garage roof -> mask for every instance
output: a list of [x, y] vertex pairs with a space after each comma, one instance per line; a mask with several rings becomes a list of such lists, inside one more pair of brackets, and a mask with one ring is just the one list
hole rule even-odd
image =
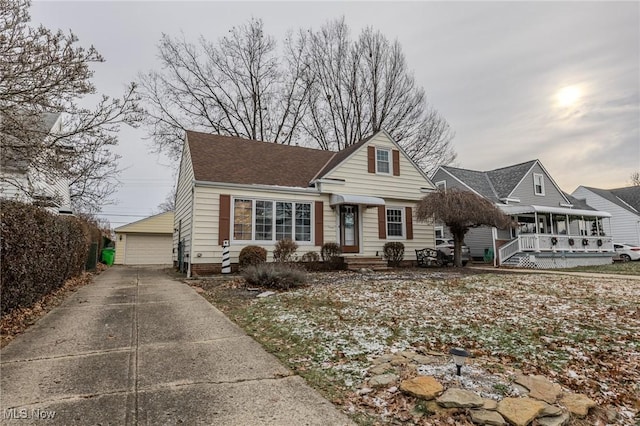
[[115, 229], [115, 233], [154, 233], [152, 234], [164, 233], [173, 234], [174, 220], [174, 212], [170, 211], [145, 218], [135, 222], [119, 227]]

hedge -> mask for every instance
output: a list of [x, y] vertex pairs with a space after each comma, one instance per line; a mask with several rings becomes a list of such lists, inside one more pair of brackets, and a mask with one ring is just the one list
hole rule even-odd
[[83, 270], [91, 241], [100, 233], [94, 225], [74, 216], [58, 216], [39, 207], [14, 201], [2, 200], [0, 204], [1, 219], [0, 240], [1, 297], [0, 312], [3, 315], [17, 308], [27, 308], [33, 306], [45, 295], [61, 287], [68, 279], [80, 274]]

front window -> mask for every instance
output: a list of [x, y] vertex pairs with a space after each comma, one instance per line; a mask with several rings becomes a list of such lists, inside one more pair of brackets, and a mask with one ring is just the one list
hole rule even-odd
[[276, 240], [288, 239], [292, 239], [293, 209], [293, 204], [289, 202], [276, 202]]
[[296, 219], [295, 230], [295, 241], [311, 241], [311, 204], [296, 204], [296, 211], [295, 215]]
[[403, 210], [395, 208], [389, 208], [386, 210], [387, 222], [387, 237], [403, 237], [403, 221], [402, 214]]
[[444, 230], [442, 226], [438, 226], [434, 228], [435, 232], [435, 238], [438, 239], [443, 239], [444, 237]]
[[544, 176], [541, 174], [534, 173], [533, 175], [534, 185], [534, 189], [535, 195], [545, 195], [544, 186]]
[[312, 233], [311, 203], [300, 203], [265, 200], [234, 199], [233, 237], [236, 241], [277, 241], [283, 239], [290, 239], [301, 242], [310, 242]]
[[234, 203], [234, 240], [252, 240], [252, 200], [248, 200], [236, 199]]
[[256, 207], [255, 230], [256, 228], [255, 239], [258, 240], [272, 240], [273, 236], [272, 234], [273, 224], [273, 202], [269, 201], [259, 201], [255, 201]]
[[390, 151], [383, 149], [376, 149], [376, 173], [390, 174]]

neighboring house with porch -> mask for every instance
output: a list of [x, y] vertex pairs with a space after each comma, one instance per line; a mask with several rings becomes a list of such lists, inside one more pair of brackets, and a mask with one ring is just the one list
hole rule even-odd
[[[0, 174], [0, 198], [14, 200], [41, 206], [54, 213], [71, 214], [70, 189], [68, 179], [57, 176], [53, 173], [45, 173], [31, 169], [26, 161], [11, 161], [6, 159], [12, 157], [3, 153]], [[43, 113], [41, 122], [43, 134], [51, 134], [60, 133], [62, 126], [61, 114], [57, 113]], [[3, 147], [3, 150], [12, 148]]]
[[299, 256], [311, 250], [318, 253], [325, 242], [336, 242], [341, 246], [347, 265], [363, 261], [382, 262], [383, 245], [389, 241], [401, 241], [408, 255], [416, 249], [434, 246], [433, 223], [417, 222], [414, 217], [417, 202], [434, 187], [426, 175], [385, 131], [381, 131], [339, 152], [335, 152], [187, 131], [179, 170], [173, 239], [174, 263], [187, 269], [188, 276], [218, 273], [221, 268], [223, 243], [229, 241], [232, 264], [237, 264], [240, 250], [247, 245], [258, 245], [268, 250], [268, 260], [272, 259], [274, 244], [286, 237], [297, 242]]
[[[489, 200], [513, 219], [515, 226], [508, 229], [500, 229], [485, 227], [471, 229], [464, 239], [474, 258], [482, 258], [488, 253], [496, 253], [495, 260], [496, 265], [539, 268], [555, 268], [612, 263], [613, 253], [610, 213], [597, 210], [563, 192], [538, 159], [527, 162], [488, 171], [477, 171], [446, 166], [438, 168], [431, 179], [437, 187], [443, 189], [457, 188], [470, 191]], [[446, 234], [446, 229], [437, 230]]]
[[576, 198], [584, 200], [591, 206], [600, 210], [610, 212], [612, 216], [611, 223], [611, 234], [614, 242], [640, 246], [640, 186], [634, 186], [612, 189], [603, 189], [583, 186], [579, 186], [572, 194]]

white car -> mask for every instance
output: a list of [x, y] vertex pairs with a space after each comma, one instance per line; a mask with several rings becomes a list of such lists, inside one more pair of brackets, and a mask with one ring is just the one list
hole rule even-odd
[[[449, 262], [453, 262], [454, 254], [454, 240], [452, 239], [447, 240], [438, 238], [436, 240], [436, 249], [441, 252]], [[470, 251], [469, 247], [463, 244], [461, 249], [461, 254], [462, 266], [466, 266], [467, 263], [471, 260]]]
[[625, 262], [633, 260], [640, 260], [640, 247], [627, 244], [620, 244], [614, 243], [614, 249], [622, 261]]

